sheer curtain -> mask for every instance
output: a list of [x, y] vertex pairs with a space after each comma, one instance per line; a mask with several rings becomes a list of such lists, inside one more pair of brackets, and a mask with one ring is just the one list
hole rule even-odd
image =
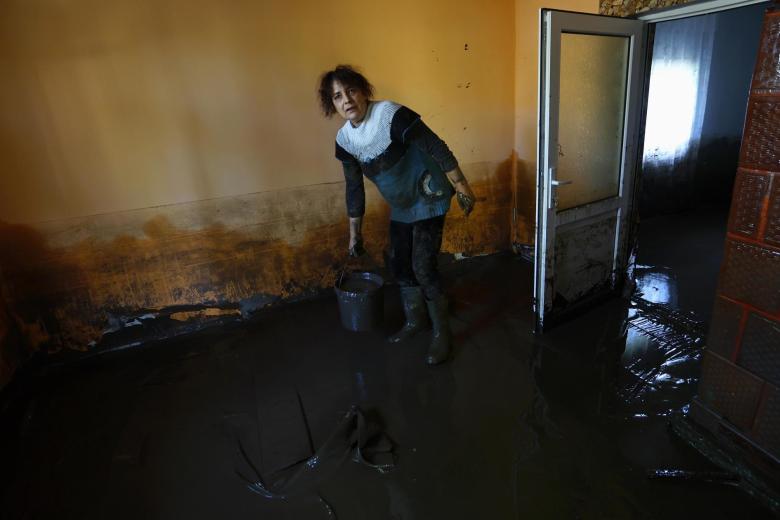
[[703, 124], [716, 24], [716, 17], [706, 15], [697, 17], [657, 24], [652, 58], [643, 161], [646, 172], [662, 177], [669, 176], [693, 176], [692, 167], [696, 160]]

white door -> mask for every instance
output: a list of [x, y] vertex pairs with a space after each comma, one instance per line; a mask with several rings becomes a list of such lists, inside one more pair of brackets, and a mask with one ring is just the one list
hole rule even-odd
[[646, 23], [641, 21], [543, 9], [541, 13], [537, 205], [537, 231], [535, 251], [535, 308], [538, 331], [547, 328], [569, 313], [585, 307], [613, 292], [621, 285], [628, 261], [627, 232], [634, 189], [645, 65]]

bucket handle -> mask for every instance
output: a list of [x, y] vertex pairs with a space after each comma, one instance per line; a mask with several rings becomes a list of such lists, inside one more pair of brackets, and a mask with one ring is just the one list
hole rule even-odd
[[341, 270], [338, 280], [336, 284], [336, 287], [340, 288], [342, 284], [343, 278], [346, 271], [348, 262], [345, 262]]
[[349, 267], [352, 257], [348, 255], [342, 266], [336, 285], [336, 287], [340, 288], [343, 280], [344, 275], [346, 274], [347, 270]]
[[344, 262], [341, 270], [337, 280], [336, 287], [341, 287], [344, 275], [345, 275], [349, 267], [352, 260], [362, 258], [366, 256], [366, 252], [363, 246], [361, 241], [356, 247], [360, 247], [360, 251], [357, 256], [353, 256], [352, 254], [348, 254], [346, 259]]

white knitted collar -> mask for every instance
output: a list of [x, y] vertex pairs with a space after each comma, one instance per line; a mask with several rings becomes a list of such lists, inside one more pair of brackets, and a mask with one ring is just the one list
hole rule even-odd
[[382, 154], [391, 143], [391, 127], [393, 116], [401, 106], [391, 101], [374, 101], [369, 103], [366, 115], [360, 125], [355, 128], [348, 120], [338, 132], [336, 138], [338, 144], [361, 162], [366, 163]]

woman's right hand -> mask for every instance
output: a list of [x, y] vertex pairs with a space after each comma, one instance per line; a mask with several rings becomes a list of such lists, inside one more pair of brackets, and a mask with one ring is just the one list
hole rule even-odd
[[357, 257], [362, 255], [365, 251], [363, 247], [362, 234], [361, 233], [363, 216], [357, 217], [349, 217], [349, 236], [350, 236], [348, 252], [351, 257]]
[[362, 236], [358, 235], [354, 235], [350, 237], [349, 246], [349, 257], [358, 257], [364, 254], [365, 250], [363, 244]]

